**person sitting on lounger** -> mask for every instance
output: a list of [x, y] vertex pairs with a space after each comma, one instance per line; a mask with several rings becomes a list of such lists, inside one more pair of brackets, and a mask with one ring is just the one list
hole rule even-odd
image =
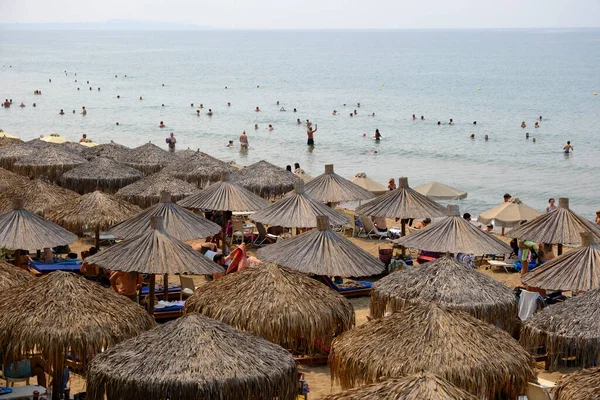
[[416, 229], [422, 229], [429, 225], [431, 223], [431, 219], [430, 218], [426, 218], [421, 221], [418, 221], [414, 223], [413, 228]]
[[371, 221], [372, 220], [374, 225], [378, 231], [382, 232], [386, 232], [388, 230], [385, 218], [377, 217], [371, 217]]

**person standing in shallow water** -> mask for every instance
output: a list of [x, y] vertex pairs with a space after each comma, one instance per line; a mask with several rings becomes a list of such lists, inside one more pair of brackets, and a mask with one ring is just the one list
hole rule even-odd
[[309, 125], [307, 128], [307, 134], [308, 138], [307, 143], [308, 146], [314, 146], [314, 134], [317, 130], [317, 124], [315, 124], [315, 128], [313, 130]]
[[176, 143], [177, 142], [173, 132], [171, 132], [169, 137], [166, 140], [167, 145], [168, 143], [168, 151], [172, 153], [176, 152], [175, 151]]

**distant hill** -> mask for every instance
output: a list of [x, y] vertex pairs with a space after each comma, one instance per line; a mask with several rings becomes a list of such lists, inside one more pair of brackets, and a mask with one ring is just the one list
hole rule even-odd
[[84, 23], [0, 23], [0, 30], [200, 30], [213, 29], [210, 27], [202, 26], [194, 24], [185, 24], [168, 22], [152, 21], [120, 20], [109, 20], [104, 22]]

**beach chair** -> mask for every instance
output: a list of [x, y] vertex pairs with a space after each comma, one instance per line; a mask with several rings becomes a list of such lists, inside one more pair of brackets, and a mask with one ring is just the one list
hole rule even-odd
[[526, 390], [527, 400], [551, 400], [551, 397], [548, 391], [544, 387], [540, 385], [535, 383], [529, 382]]
[[350, 297], [369, 296], [371, 292], [372, 286], [372, 282], [364, 281], [355, 281], [355, 283], [363, 287], [345, 287], [338, 285], [333, 282], [329, 276], [320, 275], [318, 276], [314, 276], [314, 278], [323, 283], [340, 294], [345, 297]]
[[29, 376], [20, 378], [16, 378], [8, 377], [5, 374], [9, 367], [9, 363], [8, 365], [6, 361], [3, 356], [2, 359], [2, 372], [0, 378], [1, 379], [6, 381], [6, 386], [9, 387], [14, 387], [14, 383], [17, 382], [25, 382], [27, 386], [28, 385], [30, 384], [30, 378]]
[[246, 241], [246, 239], [252, 239], [252, 234], [246, 231], [244, 227], [244, 221], [237, 219], [233, 219], [232, 224], [233, 225], [232, 232], [232, 243], [236, 243], [238, 239], [240, 244]]
[[361, 215], [360, 218], [365, 230], [366, 234], [369, 238], [376, 237], [380, 240], [388, 237], [388, 235], [387, 231], [383, 232], [378, 230], [374, 224], [373, 223], [370, 217], [365, 216]]
[[348, 231], [352, 231], [352, 236], [353, 238], [356, 234], [357, 228], [354, 214], [352, 214], [346, 211], [344, 211], [344, 215], [348, 218], [348, 223], [344, 225], [342, 229], [344, 234]]
[[256, 227], [258, 231], [258, 236], [252, 244], [257, 247], [259, 247], [268, 244], [275, 243], [282, 238], [279, 236], [267, 233], [267, 231], [263, 224], [259, 222], [255, 222]]
[[179, 276], [181, 285], [180, 300], [184, 300], [184, 296], [186, 298], [193, 294], [197, 288], [194, 283], [194, 282], [193, 278], [186, 276], [180, 274]]

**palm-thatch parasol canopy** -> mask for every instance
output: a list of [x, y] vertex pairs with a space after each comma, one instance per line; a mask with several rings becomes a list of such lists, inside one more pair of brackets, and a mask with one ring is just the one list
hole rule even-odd
[[132, 149], [116, 160], [117, 161], [139, 170], [146, 175], [150, 175], [159, 171], [168, 164], [174, 160], [174, 155], [149, 142], [141, 146]]
[[166, 192], [161, 192], [160, 202], [152, 207], [148, 208], [131, 218], [113, 227], [110, 232], [120, 238], [133, 238], [148, 231], [150, 227], [150, 217], [160, 217], [163, 221], [163, 228], [166, 233], [179, 240], [184, 241], [212, 236], [218, 233], [222, 229], [217, 224], [176, 204], [172, 203], [170, 193]]
[[3, 345], [5, 358], [20, 360], [27, 354], [40, 353], [45, 361], [52, 366], [55, 398], [58, 396], [68, 352], [84, 363], [105, 349], [119, 342], [137, 335], [155, 325], [154, 321], [141, 307], [125, 297], [108, 290], [75, 274], [57, 271], [37, 279], [28, 281], [19, 286], [4, 290], [0, 295], [0, 341]]
[[33, 177], [37, 177], [46, 176], [53, 180], [57, 180], [64, 173], [88, 161], [78, 154], [61, 148], [60, 146], [50, 145], [46, 147], [39, 149], [27, 156], [24, 156], [14, 163], [14, 171], [22, 175]]
[[112, 140], [110, 143], [102, 144], [84, 149], [83, 153], [84, 157], [90, 160], [96, 157], [100, 157], [105, 158], [116, 160], [121, 158], [125, 156], [131, 149], [125, 146], [115, 143]]
[[21, 139], [16, 136], [13, 135], [3, 131], [4, 130], [0, 129], [0, 140], [3, 144], [2, 145], [5, 143], [11, 142], [11, 144], [21, 143], [22, 141]]
[[557, 209], [549, 213], [544, 214], [508, 232], [506, 236], [543, 243], [581, 245], [581, 232], [591, 232], [596, 241], [600, 241], [600, 230], [596, 225], [575, 213], [569, 209], [569, 198], [559, 198]]
[[229, 274], [222, 278], [198, 288], [186, 302], [185, 312], [199, 312], [205, 316], [219, 320], [238, 329], [248, 331], [271, 342], [293, 350], [304, 348], [309, 354], [319, 350], [332, 334], [339, 335], [355, 325], [354, 309], [348, 300], [318, 281], [299, 272], [272, 264], [254, 264], [234, 274]]
[[459, 400], [477, 400], [477, 398], [469, 393], [457, 387], [439, 376], [426, 372], [421, 372], [401, 378], [384, 380], [384, 381], [327, 396], [321, 398], [321, 400], [448, 400], [452, 399]]
[[384, 218], [393, 218], [408, 219], [410, 218], [441, 217], [446, 215], [446, 210], [442, 206], [412, 189], [408, 185], [408, 179], [402, 176], [399, 180], [398, 188], [384, 195], [380, 196], [357, 208], [356, 211], [359, 214]]
[[28, 157], [32, 155], [40, 149], [49, 146], [49, 144], [38, 139], [34, 139], [34, 140], [10, 146], [0, 147], [0, 166], [7, 169], [14, 171], [14, 163], [23, 157]]
[[4, 168], [0, 168], [0, 191], [8, 190], [15, 187], [23, 184], [29, 181], [27, 178], [12, 172]]
[[20, 268], [0, 260], [0, 292], [3, 292], [8, 289], [12, 287], [17, 286], [29, 280], [33, 279], [33, 276], [24, 270]]
[[298, 373], [292, 356], [284, 349], [267, 341], [196, 313], [191, 313], [146, 332], [99, 355], [91, 362], [87, 375], [87, 398], [91, 400], [101, 400], [105, 398], [116, 400], [140, 399], [157, 400], [168, 398], [186, 400], [222, 400], [272, 399], [295, 400], [298, 389]]
[[199, 153], [199, 148], [198, 150], [194, 150], [188, 147], [186, 150], [177, 151], [175, 154], [177, 157], [185, 158], [193, 156], [198, 151]]
[[257, 257], [266, 262], [271, 262], [297, 270], [304, 273], [320, 275], [350, 277], [356, 277], [376, 275], [382, 273], [385, 269], [384, 265], [380, 260], [339, 234], [331, 230], [329, 218], [325, 216], [317, 216], [317, 228], [297, 236], [262, 248], [257, 251]]
[[552, 391], [555, 400], [587, 400], [600, 398], [600, 367], [581, 370], [561, 377]]
[[302, 180], [291, 172], [263, 160], [248, 166], [243, 169], [238, 171], [233, 174], [231, 180], [235, 183], [266, 199], [278, 199], [293, 189], [295, 183]]
[[167, 192], [171, 194], [172, 201], [176, 202], [186, 197], [200, 192], [197, 186], [182, 180], [171, 177], [164, 170], [158, 173], [148, 176], [119, 190], [115, 195], [131, 203], [136, 204], [143, 208], [152, 206], [160, 202], [160, 192]]
[[186, 208], [221, 211], [244, 212], [254, 212], [268, 207], [270, 203], [257, 195], [238, 185], [228, 181], [228, 175], [226, 174], [224, 180], [213, 184], [199, 193], [185, 198], [177, 203]]
[[479, 255], [490, 254], [507, 254], [511, 252], [511, 248], [499, 239], [492, 235], [483, 231], [467, 221], [460, 216], [458, 205], [447, 205], [448, 217], [434, 223], [408, 236], [402, 237], [393, 241], [405, 247], [437, 252], [462, 253]]
[[494, 325], [500, 323], [502, 328], [511, 334], [514, 330], [517, 320], [517, 303], [512, 289], [494, 279], [458, 262], [446, 257], [442, 257], [421, 267], [408, 270], [395, 272], [381, 279], [373, 285], [371, 293], [370, 311], [372, 315], [378, 318], [383, 316], [387, 310], [396, 311], [408, 305], [415, 303], [433, 302], [445, 307], [461, 310], [470, 314], [476, 318]]
[[83, 227], [87, 227], [93, 229], [96, 233], [96, 247], [99, 247], [99, 232], [127, 219], [139, 213], [142, 210], [137, 206], [100, 191], [95, 191], [73, 200], [66, 202], [59, 207], [54, 208], [46, 213], [46, 218], [72, 231], [78, 231]]
[[329, 207], [313, 199], [304, 192], [304, 182], [296, 182], [295, 191], [289, 194], [282, 199], [272, 204], [268, 207], [252, 215], [252, 220], [260, 222], [267, 225], [280, 226], [294, 228], [312, 228], [316, 227], [316, 217], [320, 215], [324, 215], [328, 216], [331, 224], [335, 226], [342, 225], [348, 223], [348, 218]]
[[546, 308], [527, 319], [523, 324], [521, 331], [520, 340], [525, 348], [534, 348], [540, 345], [545, 346], [547, 350], [550, 364], [554, 370], [560, 363], [566, 362], [568, 357], [574, 356], [575, 360], [569, 362], [583, 368], [596, 365], [600, 362], [600, 306], [600, 289], [595, 289]]
[[174, 160], [165, 168], [164, 172], [178, 179], [184, 180], [188, 182], [193, 183], [202, 188], [206, 187], [209, 183], [219, 181], [224, 174], [232, 172], [233, 168], [227, 163], [202, 152], [198, 151], [192, 155], [185, 157], [178, 157]]
[[522, 221], [528, 221], [540, 216], [540, 212], [521, 202], [519, 198], [511, 198], [508, 202], [504, 202], [498, 206], [479, 214], [478, 221], [483, 224], [491, 224], [493, 220], [496, 226], [507, 227], [515, 227], [520, 225]]
[[372, 199], [374, 195], [368, 191], [335, 173], [332, 164], [325, 164], [325, 173], [313, 179], [306, 185], [306, 193], [315, 200], [325, 203], [336, 203], [350, 201], [355, 201]]
[[521, 280], [529, 286], [552, 290], [557, 290], [579, 292], [600, 288], [600, 247], [589, 231], [582, 234], [582, 247], [575, 249], [564, 254], [545, 263], [524, 275]]
[[329, 358], [329, 364], [333, 380], [339, 380], [343, 389], [371, 383], [387, 378], [395, 378], [423, 371], [428, 371], [437, 375], [480, 398], [494, 399], [499, 398], [516, 400], [524, 392], [528, 382], [535, 379], [531, 357], [508, 333], [458, 310], [444, 309], [433, 303], [409, 305], [385, 318], [372, 320], [349, 331], [334, 339]]
[[79, 166], [63, 174], [61, 178], [61, 185], [82, 194], [88, 193], [99, 190], [112, 194], [116, 193], [119, 189], [141, 179], [143, 175], [139, 170], [106, 158], [97, 158]]
[[366, 190], [367, 190], [375, 196], [379, 196], [384, 194], [388, 191], [387, 187], [375, 181], [368, 177], [365, 173], [362, 172], [355, 175], [350, 181], [355, 184]]
[[66, 202], [74, 200], [80, 197], [79, 194], [67, 189], [43, 181], [39, 179], [30, 180], [23, 177], [23, 181], [12, 188], [0, 193], [0, 213], [12, 210], [12, 203], [14, 199], [19, 198], [23, 199], [24, 203], [24, 208], [30, 211], [43, 216], [48, 211]]
[[431, 199], [436, 200], [461, 200], [467, 198], [468, 193], [459, 189], [454, 188], [435, 181], [430, 183], [421, 185], [414, 188], [414, 190], [423, 195]]
[[50, 248], [69, 244], [77, 240], [77, 236], [71, 233], [59, 226], [35, 214], [23, 209], [23, 200], [19, 198], [13, 200], [13, 210], [0, 214], [0, 247], [11, 250], [26, 249], [37, 249]]

